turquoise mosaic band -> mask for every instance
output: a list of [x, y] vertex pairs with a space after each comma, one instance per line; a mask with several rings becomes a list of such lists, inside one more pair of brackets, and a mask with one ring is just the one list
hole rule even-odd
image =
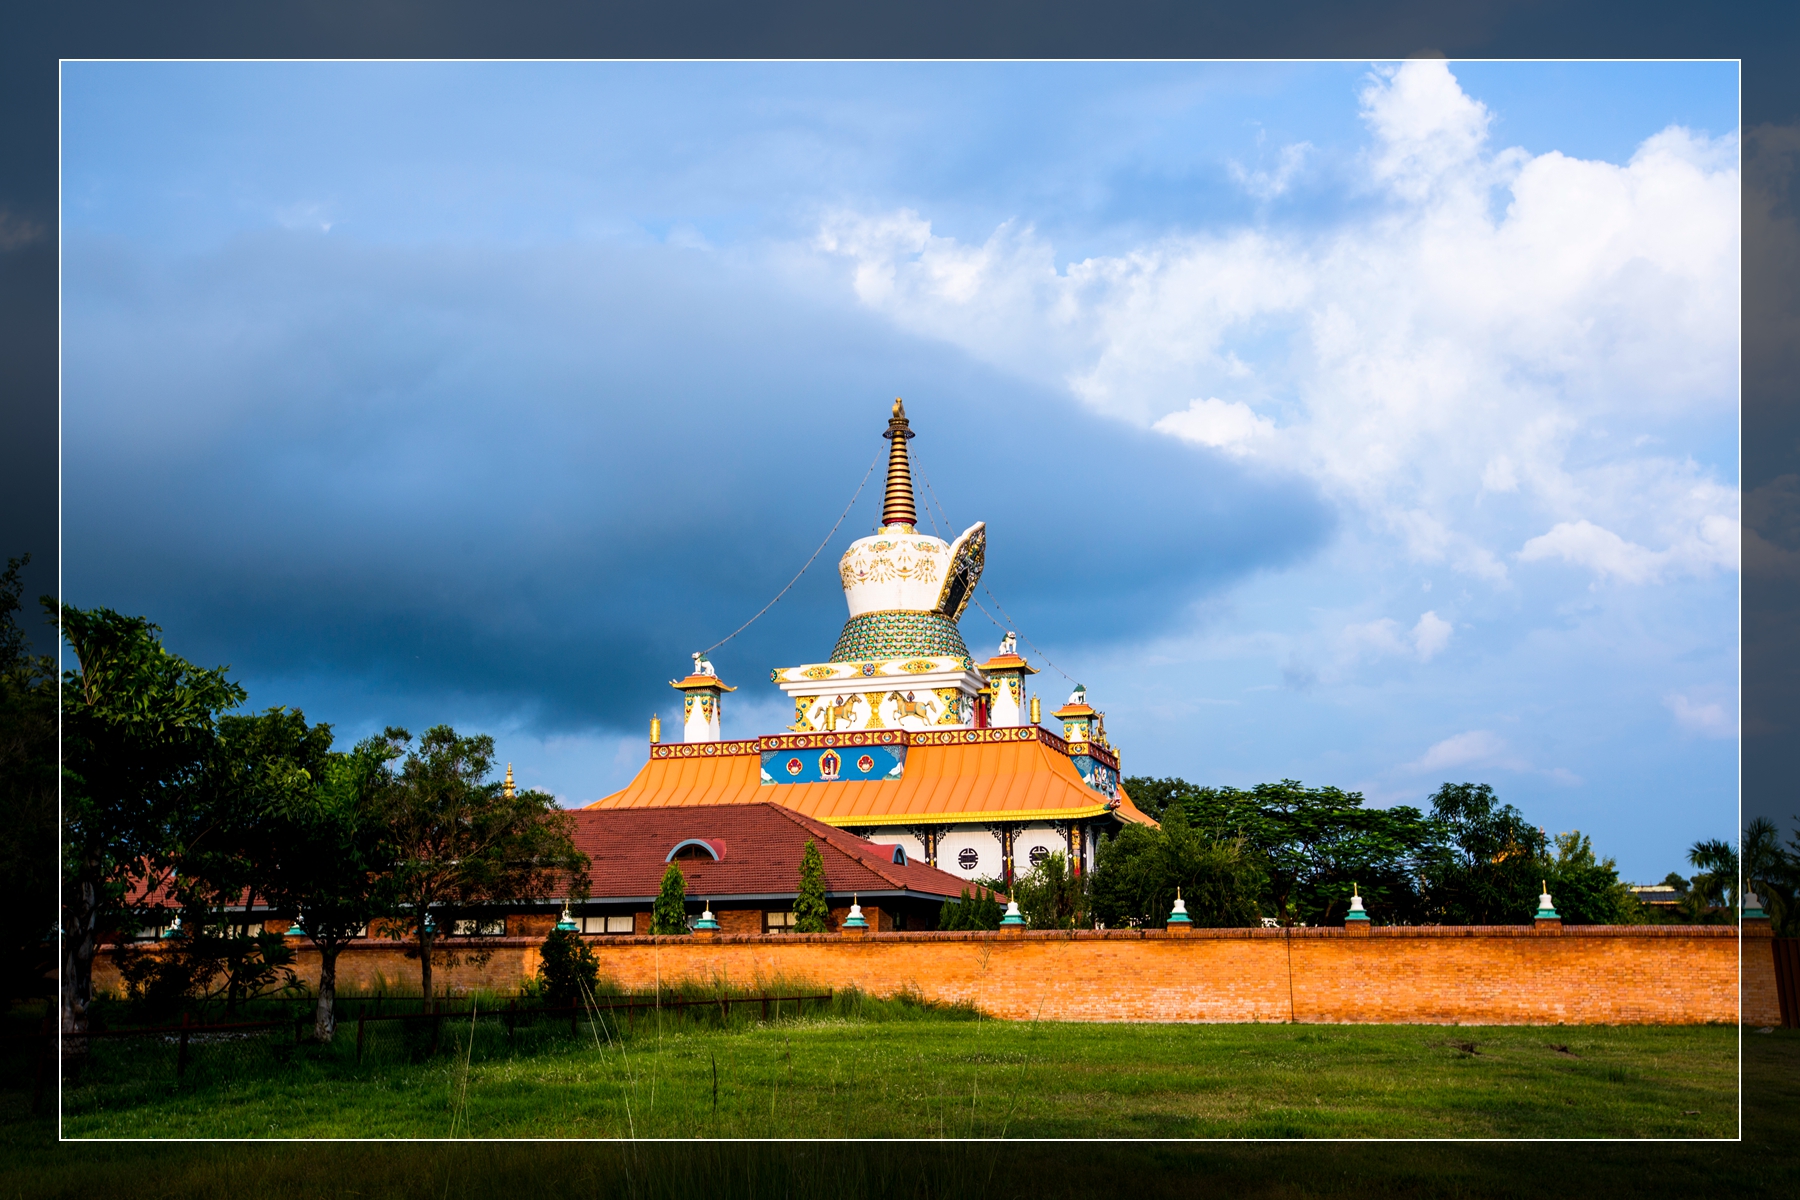
[[842, 631], [828, 662], [845, 662], [945, 656], [969, 657], [967, 648], [954, 621], [944, 614], [936, 612], [894, 610], [869, 613], [850, 618]]

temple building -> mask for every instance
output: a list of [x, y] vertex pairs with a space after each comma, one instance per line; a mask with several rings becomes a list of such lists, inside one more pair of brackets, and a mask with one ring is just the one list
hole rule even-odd
[[1120, 787], [1119, 758], [1083, 688], [1077, 686], [1046, 729], [1028, 683], [1036, 669], [1018, 653], [1012, 632], [986, 661], [976, 663], [957, 627], [983, 570], [987, 528], [978, 521], [949, 543], [919, 531], [907, 444], [914, 434], [898, 399], [884, 435], [890, 443], [881, 528], [849, 546], [838, 565], [849, 616], [826, 660], [772, 669], [771, 680], [793, 701], [792, 722], [781, 732], [740, 740], [723, 739], [720, 712], [727, 687], [705, 656], [695, 653], [691, 673], [670, 685], [684, 693], [682, 741], [665, 742], [653, 717], [648, 761], [627, 787], [588, 806], [592, 810], [775, 803], [817, 821], [905, 851], [908, 857], [966, 880], [1010, 880], [1052, 852], [1062, 852], [1080, 873], [1093, 869], [1097, 837], [1127, 822], [1149, 823]]

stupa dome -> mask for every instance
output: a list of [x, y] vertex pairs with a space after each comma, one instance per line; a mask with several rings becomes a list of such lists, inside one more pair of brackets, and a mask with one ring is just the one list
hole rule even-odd
[[886, 436], [892, 441], [881, 529], [852, 543], [840, 560], [839, 573], [850, 615], [831, 657], [832, 662], [954, 655], [966, 659], [969, 653], [956, 627], [982, 571], [985, 546], [985, 523], [977, 522], [951, 543], [918, 531], [906, 441], [913, 436], [901, 400], [896, 399]]

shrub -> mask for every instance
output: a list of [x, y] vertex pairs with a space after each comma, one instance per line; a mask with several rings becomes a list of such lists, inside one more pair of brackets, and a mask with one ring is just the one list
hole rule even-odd
[[538, 975], [542, 999], [551, 1006], [574, 1005], [592, 997], [598, 986], [598, 963], [591, 948], [574, 931], [552, 930], [540, 947], [541, 959]]
[[803, 848], [795, 908], [794, 932], [803, 933], [827, 933], [829, 910], [822, 857], [814, 841], [809, 839]]
[[686, 894], [685, 878], [677, 863], [670, 861], [662, 880], [660, 892], [653, 905], [651, 932], [658, 935], [680, 935], [690, 933], [686, 920], [685, 898]]
[[965, 887], [958, 901], [947, 902], [940, 909], [939, 930], [997, 930], [1005, 911], [993, 892], [985, 887], [978, 887], [974, 897]]

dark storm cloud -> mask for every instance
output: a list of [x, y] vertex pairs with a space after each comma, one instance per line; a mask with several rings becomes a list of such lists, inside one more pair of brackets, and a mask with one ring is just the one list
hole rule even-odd
[[[67, 271], [67, 579], [71, 600], [149, 614], [179, 652], [255, 681], [330, 677], [365, 697], [364, 711], [314, 714], [342, 721], [390, 720], [449, 698], [553, 732], [636, 725], [688, 654], [736, 628], [786, 582], [822, 537], [885, 442], [878, 437], [892, 395], [907, 396], [921, 463], [957, 525], [990, 522], [990, 585], [1045, 648], [1151, 633], [1177, 619], [1195, 597], [1319, 545], [1330, 518], [1304, 483], [1251, 476], [1222, 459], [1089, 416], [1063, 401], [804, 297], [754, 261], [661, 247], [506, 251], [376, 248], [322, 235], [262, 235], [204, 257], [158, 262], [101, 241], [71, 245]], [[825, 657], [844, 614], [834, 561], [876, 519], [882, 469], [810, 574], [769, 615], [715, 656], [727, 674], [763, 692], [769, 666]], [[979, 647], [992, 631], [974, 610], [964, 625]], [[253, 704], [290, 699], [265, 689]]]

